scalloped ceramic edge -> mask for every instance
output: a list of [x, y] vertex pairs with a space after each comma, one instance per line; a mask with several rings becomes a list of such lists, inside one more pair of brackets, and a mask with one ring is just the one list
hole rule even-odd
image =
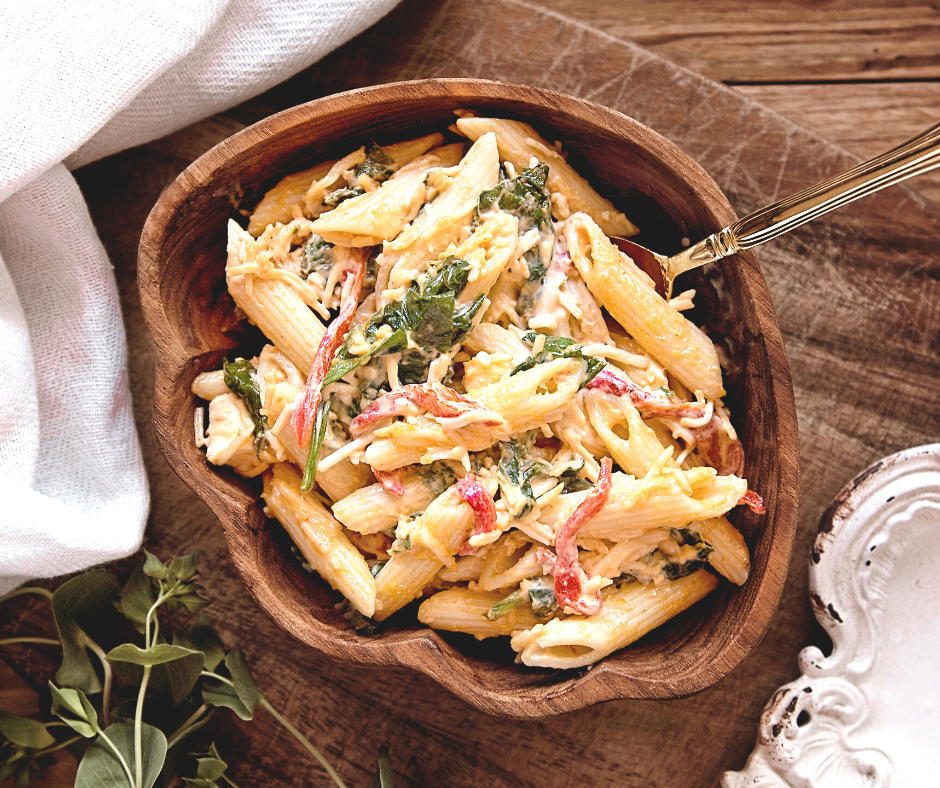
[[[469, 79], [434, 79], [381, 85], [334, 95], [283, 111], [232, 135], [193, 163], [164, 191], [148, 218], [141, 237], [138, 274], [143, 312], [154, 338], [156, 357], [154, 423], [157, 441], [171, 467], [219, 517], [235, 567], [260, 606], [279, 625], [298, 640], [341, 662], [404, 667], [421, 671], [469, 703], [489, 713], [520, 718], [539, 718], [576, 710], [595, 703], [620, 698], [671, 698], [698, 692], [726, 676], [746, 658], [765, 633], [781, 596], [795, 531], [799, 470], [795, 411], [788, 364], [768, 292], [755, 257], [750, 251], [741, 252], [728, 276], [740, 290], [741, 321], [754, 339], [753, 376], [767, 397], [757, 405], [774, 404], [753, 418], [755, 440], [766, 442], [759, 458], [769, 492], [767, 517], [759, 523], [744, 511], [742, 520], [761, 530], [752, 559], [752, 576], [743, 588], [733, 590], [748, 602], [730, 603], [734, 615], [722, 620], [696, 618], [681, 631], [702, 634], [684, 657], [673, 641], [646, 647], [639, 668], [618, 652], [586, 670], [537, 677], [464, 655], [434, 630], [402, 630], [371, 640], [329, 625], [309, 612], [310, 592], [287, 592], [266, 574], [265, 522], [258, 502], [233, 475], [207, 466], [203, 453], [191, 446], [191, 383], [206, 352], [192, 328], [164, 299], [186, 298], [191, 293], [169, 278], [179, 240], [194, 225], [205, 227], [205, 218], [193, 216], [219, 181], [263, 159], [269, 162], [266, 178], [287, 174], [285, 155], [295, 156], [298, 134], [310, 145], [309, 129], [331, 128], [351, 114], [382, 113], [388, 127], [387, 107], [489, 107], [551, 127], [557, 117], [583, 126], [607, 145], [618, 144], [647, 156], [666, 175], [682, 172], [683, 193], [699, 200], [711, 231], [737, 219], [729, 203], [712, 179], [675, 145], [623, 114], [584, 100], [528, 86]], [[224, 260], [224, 239], [219, 252], [219, 271]], [[368, 133], [377, 122], [367, 121], [362, 133]]]
[[723, 788], [822, 788], [826, 786], [877, 788], [937, 784], [940, 762], [937, 733], [940, 728], [940, 677], [936, 662], [940, 649], [940, 624], [937, 619], [940, 585], [940, 443], [895, 453], [870, 467], [845, 487], [822, 519], [813, 550], [810, 571], [810, 599], [817, 619], [833, 640], [833, 651], [828, 657], [812, 645], [801, 652], [798, 663], [803, 676], [779, 689], [761, 715], [758, 743], [743, 771], [724, 773]]

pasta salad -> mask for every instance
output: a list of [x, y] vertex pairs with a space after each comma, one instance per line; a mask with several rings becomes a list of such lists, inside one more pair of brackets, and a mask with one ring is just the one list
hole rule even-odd
[[255, 206], [246, 228], [230, 220], [225, 281], [238, 308], [269, 340], [256, 357], [225, 360], [222, 370], [200, 373], [191, 389], [209, 404], [196, 410], [196, 439], [210, 461], [248, 477], [262, 476], [265, 511], [282, 523], [308, 566], [348, 599], [348, 616], [364, 633], [419, 598], [418, 619], [430, 627], [486, 637], [507, 636], [522, 664], [552, 668], [584, 667], [639, 638], [716, 589], [720, 576], [740, 586], [749, 576], [749, 549], [725, 514], [740, 503], [763, 512], [763, 503], [742, 478], [745, 457], [726, 408], [719, 356], [709, 337], [681, 313], [693, 305], [694, 290], [664, 301], [647, 277], [609, 239], [637, 232], [632, 223], [570, 167], [563, 152], [525, 123], [461, 113], [448, 131], [380, 147], [376, 143], [282, 180]]

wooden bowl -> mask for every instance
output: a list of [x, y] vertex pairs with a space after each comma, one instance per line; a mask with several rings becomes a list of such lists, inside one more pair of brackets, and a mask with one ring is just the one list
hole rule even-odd
[[677, 251], [683, 235], [695, 241], [733, 222], [737, 217], [714, 181], [682, 151], [637, 121], [593, 103], [531, 87], [465, 78], [388, 84], [335, 95], [284, 111], [233, 135], [189, 166], [161, 196], [144, 227], [139, 254], [139, 282], [144, 311], [157, 348], [154, 420], [158, 441], [173, 469], [219, 516], [234, 562], [253, 595], [276, 623], [302, 642], [342, 662], [407, 667], [424, 672], [473, 705], [494, 714], [534, 718], [557, 714], [616, 698], [670, 698], [697, 692], [720, 680], [742, 662], [765, 634], [782, 592], [795, 530], [798, 487], [798, 434], [788, 362], [768, 291], [753, 253], [742, 252], [722, 263], [723, 286], [713, 291], [703, 275], [696, 284], [712, 295], [711, 316], [720, 315], [740, 375], [729, 383], [731, 411], [746, 450], [748, 482], [767, 502], [764, 517], [738, 506], [732, 516], [752, 551], [751, 577], [741, 589], [726, 582], [702, 602], [633, 645], [584, 671], [553, 671], [516, 665], [506, 637], [478, 642], [467, 636], [435, 632], [418, 624], [412, 609], [392, 616], [376, 638], [361, 637], [333, 607], [338, 596], [317, 577], [304, 573], [281, 526], [263, 515], [257, 480], [244, 480], [228, 469], [209, 465], [193, 438], [193, 409], [198, 404], [189, 387], [198, 372], [219, 368], [223, 356], [242, 346], [247, 356], [261, 348], [260, 335], [239, 325], [225, 287], [226, 221], [235, 213], [230, 196], [241, 196], [250, 208], [280, 177], [345, 154], [369, 139], [387, 143], [446, 128], [459, 107], [530, 122], [549, 139], [563, 140], [574, 167], [643, 229], [640, 242], [665, 253]]

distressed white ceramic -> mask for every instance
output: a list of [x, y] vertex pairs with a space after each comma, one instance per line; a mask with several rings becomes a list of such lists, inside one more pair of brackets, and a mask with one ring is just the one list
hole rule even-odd
[[812, 554], [810, 594], [816, 617], [832, 638], [833, 650], [828, 658], [815, 646], [803, 650], [798, 661], [803, 676], [779, 689], [761, 715], [758, 742], [743, 771], [724, 773], [723, 788], [826, 788], [940, 786], [940, 443], [906, 450], [880, 461], [851, 481], [824, 515]]

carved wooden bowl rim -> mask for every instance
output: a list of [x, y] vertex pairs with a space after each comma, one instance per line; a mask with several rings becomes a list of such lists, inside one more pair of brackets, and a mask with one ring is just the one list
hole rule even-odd
[[[281, 177], [323, 160], [324, 145], [339, 145], [338, 137], [318, 146], [344, 118], [371, 108], [384, 119], [366, 132], [385, 134], [396, 124], [391, 107], [403, 114], [478, 107], [532, 122], [539, 127], [583, 130], [585, 138], [630, 154], [658, 176], [645, 181], [646, 190], [656, 192], [660, 183], [681, 183], [670, 194], [677, 215], [687, 208], [712, 233], [738, 218], [718, 186], [692, 159], [665, 138], [625, 115], [582, 99], [528, 86], [471, 79], [436, 79], [380, 85], [336, 94], [283, 111], [234, 134], [191, 164], [161, 195], [144, 226], [139, 251], [139, 285], [145, 318], [154, 337], [156, 362], [154, 424], [158, 442], [172, 468], [219, 517], [235, 565], [247, 587], [270, 617], [298, 640], [337, 660], [359, 664], [408, 667], [425, 673], [468, 702], [488, 712], [520, 718], [547, 717], [616, 698], [668, 699], [701, 691], [727, 675], [745, 659], [765, 634], [782, 593], [795, 533], [798, 489], [798, 435], [789, 367], [767, 287], [753, 253], [745, 250], [721, 268], [745, 328], [747, 364], [744, 381], [754, 412], [732, 414], [744, 431], [750, 469], [757, 465], [760, 478], [748, 479], [765, 497], [768, 512], [762, 519], [745, 512], [738, 517], [752, 553], [752, 576], [742, 588], [729, 591], [722, 583], [719, 600], [710, 606], [708, 600], [633, 646], [580, 671], [541, 671], [469, 654], [436, 631], [413, 626], [372, 639], [361, 637], [341, 621], [314, 580], [294, 581], [266, 571], [274, 551], [257, 493], [228, 470], [210, 467], [193, 441], [191, 382], [197, 373], [218, 363], [227, 348], [206, 348], [175, 305], [195, 293], [178, 287], [186, 267], [183, 241], [199, 246], [197, 211], [228, 200], [227, 191], [246, 187], [256, 198]], [[202, 233], [218, 254], [218, 279], [224, 273], [224, 223], [209, 218]], [[389, 140], [408, 138], [402, 126]], [[245, 176], [242, 183], [233, 183], [233, 172]], [[321, 136], [310, 138], [307, 130], [316, 128]]]

